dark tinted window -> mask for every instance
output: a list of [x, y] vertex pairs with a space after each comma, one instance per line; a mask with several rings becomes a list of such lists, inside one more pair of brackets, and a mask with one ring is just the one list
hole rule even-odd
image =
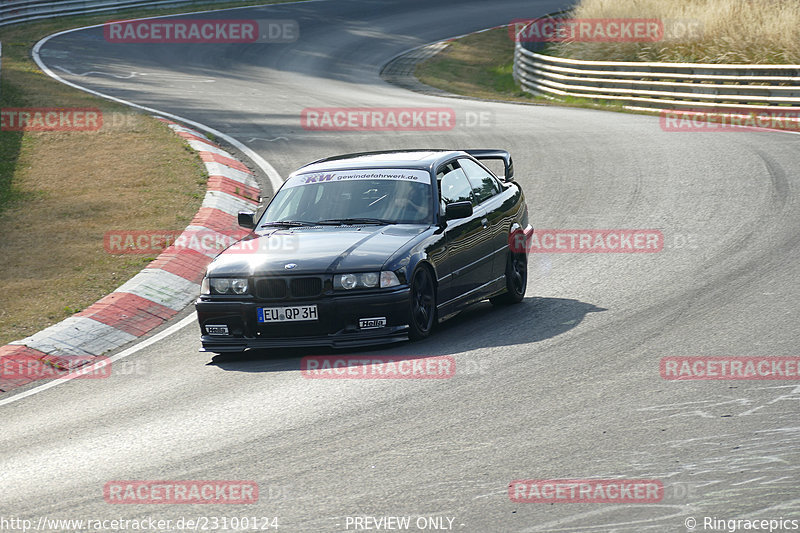
[[479, 204], [498, 193], [500, 189], [496, 179], [486, 170], [478, 164], [471, 160], [467, 159], [460, 159], [459, 163], [468, 178], [472, 188], [476, 203]]

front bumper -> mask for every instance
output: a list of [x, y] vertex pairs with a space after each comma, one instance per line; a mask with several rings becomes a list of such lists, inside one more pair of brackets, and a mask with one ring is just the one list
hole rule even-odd
[[[313, 300], [267, 301], [250, 300], [242, 301], [225, 300], [202, 297], [195, 304], [201, 329], [201, 339], [203, 350], [213, 352], [240, 352], [250, 348], [307, 347], [319, 346], [341, 348], [374, 345], [407, 340], [410, 289], [406, 286], [399, 289], [361, 294], [339, 294], [322, 296]], [[279, 307], [296, 305], [317, 305], [319, 317], [317, 321], [285, 322], [270, 324], [258, 323], [256, 310], [261, 307]], [[373, 329], [359, 329], [359, 319], [385, 317], [387, 326]], [[227, 325], [229, 335], [208, 335], [207, 325]]]

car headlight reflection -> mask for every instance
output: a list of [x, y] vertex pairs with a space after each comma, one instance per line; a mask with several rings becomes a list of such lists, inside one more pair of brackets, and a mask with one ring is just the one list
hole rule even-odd
[[401, 284], [395, 273], [390, 271], [384, 271], [382, 272], [371, 272], [354, 274], [339, 274], [334, 276], [334, 288], [338, 290], [369, 289], [378, 287], [383, 288], [391, 287]]

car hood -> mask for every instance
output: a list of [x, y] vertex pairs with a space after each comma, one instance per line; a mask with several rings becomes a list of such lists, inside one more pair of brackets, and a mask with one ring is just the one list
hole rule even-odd
[[282, 229], [260, 234], [252, 234], [219, 254], [208, 267], [208, 276], [251, 276], [308, 273], [327, 273], [357, 271], [377, 271], [405, 244], [429, 227], [421, 225], [394, 225], [390, 226], [358, 226], [299, 228], [287, 230]]

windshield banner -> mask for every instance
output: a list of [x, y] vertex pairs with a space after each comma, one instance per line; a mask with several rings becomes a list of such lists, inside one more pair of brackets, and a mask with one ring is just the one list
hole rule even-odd
[[426, 184], [430, 184], [430, 176], [427, 171], [415, 169], [371, 169], [367, 170], [355, 170], [323, 172], [299, 175], [289, 178], [283, 188], [288, 188], [317, 183], [343, 181], [366, 180], [390, 180]]

